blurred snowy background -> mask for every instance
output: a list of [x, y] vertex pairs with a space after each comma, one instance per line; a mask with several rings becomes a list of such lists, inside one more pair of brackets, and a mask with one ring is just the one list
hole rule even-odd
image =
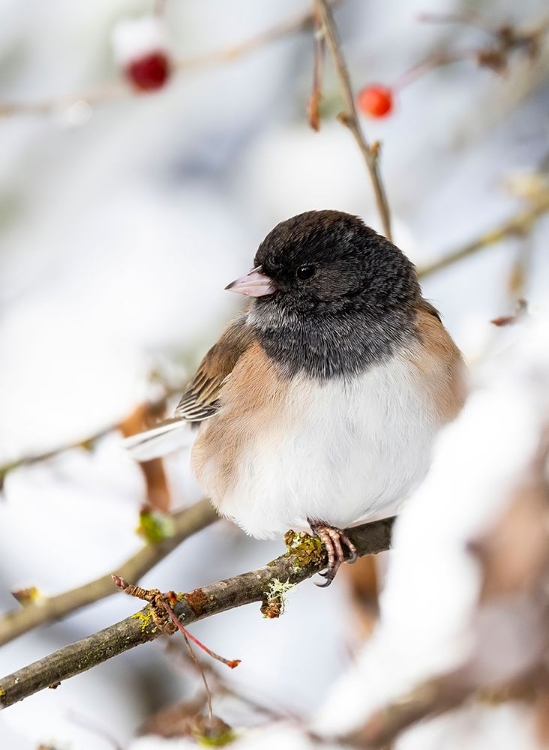
[[[313, 75], [311, 32], [290, 35], [227, 64], [177, 73], [163, 90], [89, 105], [78, 101], [45, 115], [13, 114], [0, 120], [0, 465], [83, 440], [126, 417], [146, 397], [151, 370], [182, 383], [239, 304], [222, 287], [249, 268], [258, 243], [275, 223], [307, 209], [335, 208], [359, 214], [372, 226], [380, 228], [367, 175], [351, 134], [336, 121], [338, 89], [330, 65], [324, 91], [329, 113], [317, 135], [306, 124], [305, 109]], [[505, 78], [467, 62], [435, 70], [403, 91], [391, 118], [362, 121], [370, 141], [383, 140], [382, 169], [393, 217], [395, 240], [419, 267], [467, 243], [521, 210], [525, 202], [508, 187], [522, 174], [546, 170], [549, 153], [549, 45], [545, 42], [534, 65], [518, 56]], [[52, 595], [114, 569], [143, 543], [134, 532], [146, 489], [139, 468], [121, 451], [117, 434], [101, 439], [92, 453], [78, 449], [8, 472], [0, 505], [0, 612], [15, 608], [11, 590], [32, 585]], [[243, 661], [229, 678], [266, 705], [308, 715], [318, 706], [337, 677], [350, 666], [359, 635], [351, 614], [350, 583], [342, 575], [328, 592], [306, 583], [291, 595], [286, 615], [277, 621], [262, 620], [257, 607], [236, 610], [192, 627], [216, 651]], [[0, 714], [0, 748], [34, 750], [41, 743], [77, 750], [102, 750], [109, 742], [70, 719], [74, 714], [109, 732], [126, 748], [138, 725], [160, 707], [194, 695], [196, 684], [158, 642], [139, 648]], [[152, 12], [152, 1], [72, 3], [67, 0], [0, 0], [0, 105], [41, 101], [87, 91], [119, 78], [110, 40], [118, 21]], [[548, 11], [545, 0], [462, 2], [455, 0], [345, 0], [335, 13], [355, 90], [370, 82], [390, 83], [434, 51], [486, 44], [486, 33], [463, 25], [418, 23], [418, 13], [477, 10], [492, 20], [531, 24]], [[424, 280], [425, 296], [435, 302], [457, 342], [472, 362], [482, 353], [493, 334], [490, 319], [513, 311], [517, 257], [529, 259], [524, 293], [532, 307], [543, 303], [549, 287], [549, 219], [539, 219], [526, 239], [514, 237]], [[234, 45], [309, 7], [295, 0], [167, 0], [166, 19], [174, 56], [185, 58]], [[182, 591], [256, 567], [282, 551], [282, 543], [255, 542], [222, 522], [189, 540], [147, 575], [142, 585]], [[1, 647], [0, 671], [3, 675], [133, 612], [136, 602], [118, 595]], [[180, 455], [165, 462], [176, 509], [201, 497]]]

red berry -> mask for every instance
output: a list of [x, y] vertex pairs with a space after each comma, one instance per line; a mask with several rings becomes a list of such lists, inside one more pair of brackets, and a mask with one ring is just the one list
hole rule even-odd
[[379, 85], [370, 85], [363, 88], [357, 95], [357, 103], [360, 110], [365, 114], [379, 118], [387, 115], [392, 111], [394, 104], [392, 89]]
[[165, 84], [170, 74], [170, 62], [167, 55], [164, 51], [152, 51], [128, 63], [125, 69], [126, 76], [136, 89], [143, 91], [150, 91], [162, 88]]

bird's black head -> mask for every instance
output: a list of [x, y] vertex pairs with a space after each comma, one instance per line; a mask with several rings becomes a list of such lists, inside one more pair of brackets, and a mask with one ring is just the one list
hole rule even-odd
[[414, 267], [404, 254], [387, 240], [368, 227], [357, 217], [342, 212], [325, 210], [303, 213], [277, 225], [259, 246], [254, 263], [271, 281], [273, 294], [260, 296], [257, 301], [258, 307], [280, 306], [290, 312], [337, 314], [341, 311], [368, 311], [373, 315], [382, 317], [389, 312], [414, 303], [418, 299], [419, 289]]
[[320, 377], [358, 372], [387, 355], [413, 331], [416, 304], [421, 294], [414, 267], [405, 255], [389, 241], [364, 224], [360, 218], [339, 211], [324, 210], [303, 213], [277, 225], [259, 246], [254, 262], [254, 270], [227, 288], [254, 297], [249, 316], [266, 351], [292, 374], [302, 369]]

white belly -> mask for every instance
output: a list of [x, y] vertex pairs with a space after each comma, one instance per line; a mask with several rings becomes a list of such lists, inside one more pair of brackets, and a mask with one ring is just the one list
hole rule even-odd
[[423, 477], [428, 469], [432, 442], [442, 422], [417, 369], [401, 356], [395, 356], [390, 363], [373, 367], [365, 374], [344, 382], [340, 380], [322, 384], [296, 377], [277, 424], [269, 431], [263, 431], [249, 446], [239, 462], [237, 481], [219, 503], [220, 511], [232, 519], [251, 535], [264, 538], [284, 533], [288, 529], [308, 529], [308, 517], [342, 528], [375, 516], [392, 514]]

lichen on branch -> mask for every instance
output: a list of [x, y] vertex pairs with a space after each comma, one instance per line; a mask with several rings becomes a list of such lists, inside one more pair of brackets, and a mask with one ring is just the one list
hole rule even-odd
[[[289, 547], [286, 553], [262, 568], [207, 585], [191, 592], [178, 594], [172, 608], [180, 622], [187, 627], [194, 622], [237, 607], [256, 602], [265, 602], [272, 593], [277, 581], [290, 585], [298, 584], [324, 569], [326, 558], [318, 538], [292, 532], [285, 538]], [[149, 604], [139, 612], [90, 636], [65, 647], [0, 680], [0, 706], [5, 708], [37, 692], [85, 671], [141, 644], [157, 639], [164, 632], [158, 627]], [[375, 554], [389, 549], [394, 517], [345, 530], [360, 555]]]

